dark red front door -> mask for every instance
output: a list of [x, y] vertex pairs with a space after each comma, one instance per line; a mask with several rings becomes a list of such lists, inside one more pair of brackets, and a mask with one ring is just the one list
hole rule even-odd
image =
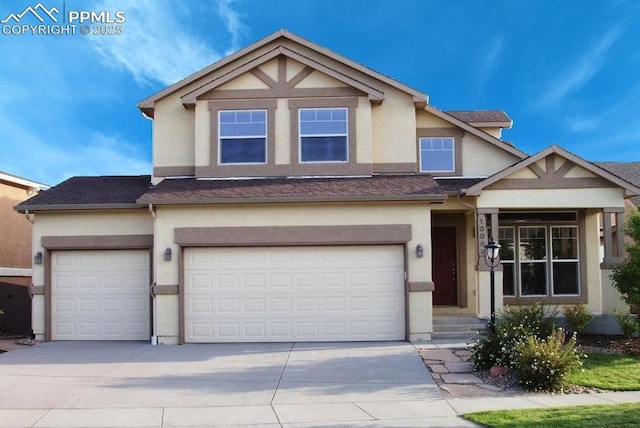
[[456, 231], [456, 227], [432, 227], [432, 263], [433, 281], [435, 285], [435, 289], [433, 295], [433, 305], [457, 305], [457, 269], [456, 262], [457, 258]]

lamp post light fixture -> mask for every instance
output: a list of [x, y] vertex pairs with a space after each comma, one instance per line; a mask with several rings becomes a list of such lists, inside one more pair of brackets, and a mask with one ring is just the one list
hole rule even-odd
[[499, 254], [501, 246], [492, 239], [485, 245], [485, 260], [490, 268], [490, 312], [490, 324], [492, 331], [495, 331], [495, 267], [500, 263]]

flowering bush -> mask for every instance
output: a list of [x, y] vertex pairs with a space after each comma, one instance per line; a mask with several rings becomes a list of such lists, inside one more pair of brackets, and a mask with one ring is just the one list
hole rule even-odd
[[560, 391], [567, 386], [566, 377], [570, 372], [582, 366], [580, 356], [575, 348], [576, 342], [575, 335], [565, 344], [565, 334], [563, 328], [557, 328], [546, 340], [533, 336], [529, 336], [517, 342], [515, 346], [513, 370], [521, 385], [530, 390], [539, 391]]
[[585, 303], [580, 305], [570, 306], [566, 306], [563, 308], [563, 312], [566, 319], [569, 331], [580, 334], [593, 319], [593, 315], [587, 311]]
[[533, 337], [545, 339], [554, 331], [556, 311], [546, 314], [544, 308], [541, 304], [537, 303], [529, 306], [507, 307], [496, 320], [495, 332], [489, 326], [479, 334], [483, 337], [470, 349], [475, 370], [486, 370], [495, 365], [512, 367], [514, 359], [515, 344], [527, 337]]

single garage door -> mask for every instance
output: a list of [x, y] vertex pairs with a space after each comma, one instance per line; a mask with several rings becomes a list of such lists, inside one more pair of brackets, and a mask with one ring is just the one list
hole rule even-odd
[[148, 250], [106, 250], [104, 251], [61, 251], [52, 253], [52, 340], [148, 340], [150, 336], [149, 291], [150, 263]]
[[190, 342], [246, 342], [403, 340], [405, 336], [404, 291], [404, 251], [402, 246], [324, 246], [320, 247], [252, 247], [230, 248], [191, 248], [185, 250], [185, 341]]

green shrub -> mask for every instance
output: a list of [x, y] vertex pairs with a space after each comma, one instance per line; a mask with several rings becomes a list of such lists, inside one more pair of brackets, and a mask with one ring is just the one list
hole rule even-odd
[[637, 337], [640, 335], [640, 319], [637, 317], [629, 313], [623, 313], [618, 310], [615, 310], [615, 314], [619, 325], [621, 329], [624, 336], [628, 338]]
[[520, 384], [527, 389], [537, 391], [560, 391], [567, 386], [566, 378], [569, 373], [582, 365], [579, 355], [575, 348], [576, 342], [575, 334], [566, 344], [564, 330], [558, 327], [546, 340], [533, 336], [529, 336], [515, 344], [514, 363], [513, 370]]
[[585, 303], [580, 305], [570, 306], [564, 306], [563, 311], [570, 332], [580, 334], [593, 319], [593, 315], [587, 311]]
[[627, 220], [625, 230], [626, 234], [633, 239], [633, 243], [626, 246], [626, 257], [622, 265], [615, 267], [610, 276], [613, 286], [621, 293], [621, 297], [624, 302], [631, 306], [640, 306], [640, 210], [630, 215]]
[[495, 332], [489, 327], [480, 333], [481, 337], [477, 343], [470, 349], [475, 370], [485, 370], [497, 365], [511, 367], [514, 361], [515, 343], [529, 336], [545, 339], [554, 331], [556, 311], [547, 314], [540, 303], [526, 306], [508, 307], [496, 318]]

